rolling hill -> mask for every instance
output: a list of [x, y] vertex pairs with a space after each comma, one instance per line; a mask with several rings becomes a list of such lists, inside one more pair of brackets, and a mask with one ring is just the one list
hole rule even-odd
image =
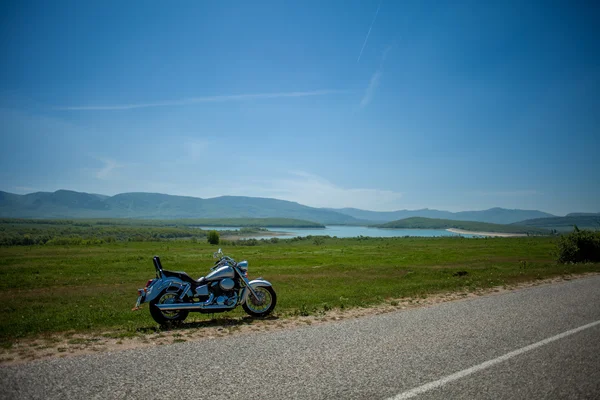
[[471, 221], [506, 224], [526, 220], [554, 217], [550, 214], [534, 210], [511, 210], [499, 208], [477, 211], [452, 212], [426, 209], [416, 210], [402, 210], [390, 212], [379, 212], [347, 208], [339, 209], [315, 208], [288, 201], [269, 198], [262, 198], [235, 196], [224, 196], [205, 199], [186, 196], [178, 196], [154, 193], [123, 193], [112, 196], [85, 193], [67, 190], [59, 190], [55, 192], [39, 192], [23, 195], [19, 195], [0, 191], [0, 217], [20, 218], [124, 218], [160, 219], [251, 218], [288, 218], [314, 222], [319, 224], [364, 225], [381, 223], [413, 217], [420, 217], [459, 221]]
[[0, 191], [0, 217], [23, 218], [144, 218], [148, 219], [217, 218], [288, 218], [316, 222], [322, 224], [357, 224], [361, 222], [351, 216], [323, 209], [309, 207], [293, 202], [275, 199], [228, 196], [207, 199], [151, 193], [124, 193], [109, 197], [103, 197], [98, 195], [65, 190], [59, 190], [52, 193], [42, 192], [20, 195]]
[[575, 225], [581, 229], [600, 230], [600, 213], [572, 213], [562, 217], [544, 218], [523, 220], [517, 223], [518, 225], [548, 229], [555, 229], [562, 232], [571, 231]]

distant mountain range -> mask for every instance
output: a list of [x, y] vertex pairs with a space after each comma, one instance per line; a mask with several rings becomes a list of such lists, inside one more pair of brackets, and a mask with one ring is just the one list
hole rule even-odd
[[293, 202], [268, 198], [225, 196], [207, 199], [151, 193], [124, 193], [113, 196], [108, 196], [64, 190], [53, 192], [39, 192], [23, 195], [19, 195], [0, 191], [0, 217], [25, 218], [136, 218], [159, 219], [198, 218], [292, 218], [328, 224], [364, 225], [382, 223], [413, 217], [439, 218], [451, 220], [470, 221], [507, 224], [528, 220], [556, 217], [550, 214], [535, 210], [513, 210], [497, 208], [481, 211], [452, 212], [426, 209], [418, 210], [402, 210], [390, 212], [377, 212], [350, 208], [332, 209], [309, 207]]
[[350, 216], [323, 209], [309, 207], [292, 202], [267, 198], [259, 198], [226, 196], [207, 199], [151, 193], [124, 193], [109, 197], [98, 195], [65, 190], [59, 190], [53, 193], [40, 192], [23, 195], [18, 195], [0, 191], [0, 216], [19, 218], [137, 218], [160, 219], [199, 218], [289, 218], [305, 220], [326, 224], [356, 224], [361, 222]]
[[471, 221], [492, 223], [499, 224], [508, 224], [530, 219], [541, 218], [555, 217], [554, 215], [535, 210], [525, 210], [513, 209], [493, 208], [481, 211], [472, 211], [452, 212], [428, 209], [412, 210], [403, 210], [388, 212], [379, 212], [369, 211], [351, 208], [343, 208], [341, 209], [329, 209], [358, 219], [371, 221], [384, 222], [394, 221], [414, 217], [419, 217], [463, 221]]

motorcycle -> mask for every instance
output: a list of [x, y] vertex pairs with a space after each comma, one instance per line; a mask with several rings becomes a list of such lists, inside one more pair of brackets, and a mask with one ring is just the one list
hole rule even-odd
[[275, 307], [277, 298], [271, 283], [261, 278], [248, 280], [248, 261], [237, 262], [232, 258], [223, 254], [221, 248], [212, 255], [217, 259], [209, 274], [196, 280], [192, 278], [184, 272], [164, 270], [158, 256], [153, 257], [157, 278], [149, 280], [144, 288], [138, 290], [138, 298], [134, 310], [139, 310], [142, 303], [149, 303], [150, 313], [154, 320], [161, 325], [185, 320], [190, 311], [205, 313], [218, 313], [232, 310], [241, 305], [247, 314], [256, 317], [264, 317], [271, 313]]

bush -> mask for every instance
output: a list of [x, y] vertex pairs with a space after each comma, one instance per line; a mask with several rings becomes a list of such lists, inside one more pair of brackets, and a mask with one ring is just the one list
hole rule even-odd
[[600, 262], [600, 232], [596, 232], [587, 230], [579, 230], [575, 225], [575, 230], [571, 233], [560, 238], [558, 245], [558, 257], [557, 261], [561, 263], [566, 263], [571, 262], [575, 263], [582, 262]]
[[214, 230], [212, 230], [208, 232], [207, 239], [208, 243], [215, 245], [219, 244], [220, 237], [218, 232]]
[[47, 245], [82, 245], [84, 240], [80, 237], [60, 237], [58, 238], [54, 238], [46, 242]]

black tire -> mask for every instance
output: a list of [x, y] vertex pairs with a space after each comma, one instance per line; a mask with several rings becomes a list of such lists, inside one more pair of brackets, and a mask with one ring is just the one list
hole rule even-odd
[[270, 314], [276, 306], [277, 298], [276, 294], [273, 288], [269, 286], [260, 286], [252, 288], [262, 298], [258, 301], [251, 292], [248, 295], [246, 301], [243, 305], [243, 308], [248, 315], [255, 317], [264, 317]]
[[161, 325], [166, 325], [172, 323], [178, 323], [184, 321], [190, 312], [187, 310], [167, 311], [161, 311], [155, 304], [170, 303], [175, 302], [180, 293], [176, 292], [169, 292], [165, 289], [154, 299], [150, 302], [149, 307], [151, 315], [155, 321]]

